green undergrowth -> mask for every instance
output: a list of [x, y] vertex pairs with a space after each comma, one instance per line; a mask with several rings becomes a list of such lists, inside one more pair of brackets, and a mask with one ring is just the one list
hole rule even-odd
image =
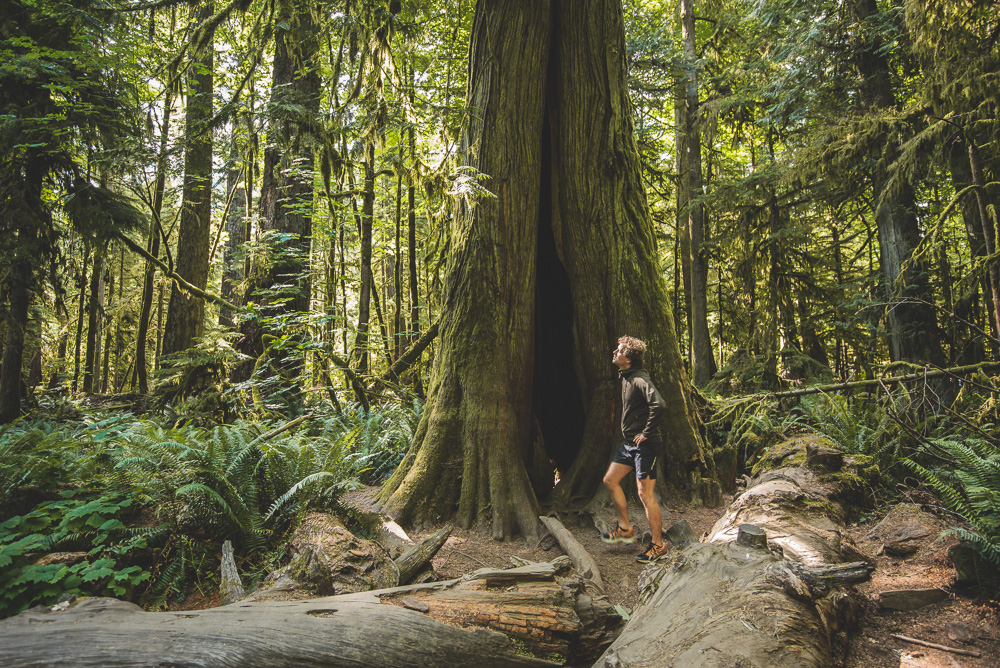
[[252, 589], [283, 557], [284, 543], [304, 510], [312, 508], [338, 510], [340, 497], [353, 486], [376, 483], [389, 473], [402, 457], [417, 421], [418, 410], [395, 406], [368, 412], [349, 404], [340, 413], [317, 417], [280, 432], [283, 422], [242, 422], [210, 428], [187, 425], [165, 427], [154, 420], [123, 414], [77, 415], [74, 420], [23, 420], [0, 430], [0, 617], [12, 615], [34, 605], [53, 605], [65, 594], [112, 596], [136, 602], [155, 610], [198, 591], [209, 598], [217, 589], [221, 543], [231, 540], [245, 585]]

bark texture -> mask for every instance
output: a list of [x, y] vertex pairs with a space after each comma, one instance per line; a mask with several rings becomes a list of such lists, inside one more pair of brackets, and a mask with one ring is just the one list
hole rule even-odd
[[[496, 539], [520, 534], [532, 539], [538, 534], [538, 498], [548, 496], [552, 504], [584, 504], [593, 498], [618, 439], [619, 381], [610, 360], [619, 335], [632, 334], [650, 344], [649, 369], [668, 406], [664, 429], [669, 483], [698, 501], [717, 501], [720, 490], [692, 411], [657, 256], [633, 135], [624, 60], [624, 36], [620, 4], [607, 0], [550, 3], [521, 1], [480, 3], [471, 35], [469, 92], [470, 118], [462, 143], [468, 179], [483, 173], [490, 195], [466, 198], [456, 217], [439, 345], [426, 408], [410, 451], [383, 493], [384, 509], [403, 523], [427, 524], [455, 514], [458, 524], [489, 523]], [[552, 459], [564, 476], [553, 494], [550, 476], [526, 474], [548, 465]]]
[[470, 40], [469, 123], [463, 135], [463, 151], [470, 178], [479, 173], [490, 176], [483, 185], [493, 194], [471, 197], [463, 202], [453, 230], [439, 344], [427, 404], [407, 460], [393, 477], [385, 509], [401, 523], [431, 523], [439, 516], [455, 515], [464, 528], [482, 520], [491, 521], [495, 539], [518, 535], [539, 536], [538, 505], [523, 464], [525, 446], [531, 442], [531, 399], [535, 322], [534, 299], [545, 80], [537, 74], [545, 70], [548, 57], [549, 4], [514, 0], [479, 5]]
[[860, 560], [847, 537], [844, 513], [838, 501], [845, 488], [841, 482], [858, 479], [843, 455], [818, 437], [802, 437], [776, 446], [762, 470], [716, 524], [704, 543], [680, 544], [661, 565], [648, 569], [640, 576], [640, 603], [625, 629], [595, 666], [767, 666], [833, 666], [832, 647], [851, 626], [859, 608], [845, 587], [869, 578], [872, 568]]
[[[188, 97], [185, 115], [186, 148], [184, 162], [184, 178], [180, 219], [177, 235], [176, 272], [191, 285], [203, 290], [207, 287], [209, 266], [211, 209], [213, 140], [208, 124], [211, 118], [214, 87], [214, 45], [210, 35], [207, 40], [193, 56], [188, 75]], [[176, 353], [192, 347], [195, 341], [204, 331], [204, 300], [181, 289], [173, 282], [167, 312], [162, 352], [166, 354]], [[214, 15], [214, 3], [208, 2], [198, 10], [198, 21], [203, 22]]]
[[608, 645], [620, 620], [606, 599], [576, 575], [568, 575], [569, 558], [507, 570], [483, 569], [458, 580], [299, 601], [243, 602], [212, 609], [177, 613], [147, 613], [132, 604], [110, 599], [85, 599], [58, 614], [43, 608], [0, 621], [0, 664], [7, 666], [126, 666], [198, 665], [227, 666], [321, 666], [390, 667], [472, 665], [485, 667], [552, 666], [551, 660], [579, 665], [589, 663]]
[[[894, 136], [887, 136], [883, 145], [874, 148], [880, 157], [873, 169], [872, 188], [876, 204], [875, 216], [878, 232], [883, 295], [887, 301], [886, 316], [890, 353], [892, 360], [943, 365], [943, 360], [927, 267], [912, 257], [921, 237], [913, 188], [909, 182], [904, 182], [895, 187], [890, 187], [888, 169], [899, 153], [899, 143]], [[857, 46], [854, 57], [856, 69], [861, 80], [860, 95], [862, 103], [870, 109], [896, 110], [898, 106], [892, 82], [890, 66], [886, 58], [881, 38], [860, 29], [859, 34], [864, 41]], [[848, 8], [861, 24], [879, 11], [875, 0], [852, 0]]]

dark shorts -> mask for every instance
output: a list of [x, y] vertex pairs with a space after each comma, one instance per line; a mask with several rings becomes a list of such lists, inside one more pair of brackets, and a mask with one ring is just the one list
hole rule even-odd
[[638, 479], [656, 479], [656, 472], [655, 467], [656, 461], [661, 451], [662, 443], [645, 441], [642, 445], [637, 446], [633, 443], [623, 442], [612, 461], [633, 468]]

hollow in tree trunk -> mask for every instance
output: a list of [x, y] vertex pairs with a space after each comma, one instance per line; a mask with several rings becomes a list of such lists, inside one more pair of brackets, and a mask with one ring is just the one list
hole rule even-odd
[[[482, 183], [492, 194], [464, 200], [456, 219], [442, 317], [441, 336], [424, 414], [408, 455], [382, 493], [383, 506], [401, 522], [422, 525], [453, 515], [461, 525], [489, 524], [496, 539], [538, 534], [538, 498], [548, 495], [555, 504], [585, 503], [593, 497], [620, 435], [616, 414], [620, 385], [610, 360], [618, 337], [627, 333], [647, 340], [650, 371], [669, 407], [664, 422], [667, 481], [698, 500], [718, 501], [719, 485], [692, 412], [657, 255], [634, 142], [624, 63], [624, 37], [620, 2], [596, 0], [589, 2], [496, 2], [478, 6], [471, 37], [468, 103], [473, 113], [462, 137], [466, 175], [488, 175]], [[554, 494], [551, 481], [532, 484], [527, 473], [541, 458], [555, 460], [564, 474]]]

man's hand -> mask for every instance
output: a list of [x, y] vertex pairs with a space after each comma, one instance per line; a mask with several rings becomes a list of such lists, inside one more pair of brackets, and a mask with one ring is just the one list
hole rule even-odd
[[636, 435], [634, 439], [633, 439], [635, 444], [637, 445], [641, 445], [641, 443], [648, 439], [647, 438], [644, 434], [640, 433], [640, 434]]

